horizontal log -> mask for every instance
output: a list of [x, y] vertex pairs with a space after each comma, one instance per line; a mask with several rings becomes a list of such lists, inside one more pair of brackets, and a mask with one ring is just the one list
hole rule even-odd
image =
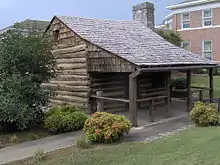
[[87, 45], [86, 47], [86, 45], [78, 45], [78, 46], [66, 48], [54, 50], [52, 50], [52, 54], [56, 55], [59, 54], [73, 53], [78, 52], [85, 50], [86, 50]]
[[124, 91], [124, 87], [122, 86], [117, 86], [113, 87], [109, 86], [110, 87], [102, 88], [92, 88], [92, 90], [96, 92], [97, 91], [103, 91], [103, 93], [111, 92], [118, 91]]
[[54, 99], [50, 99], [50, 104], [51, 102], [52, 106], [59, 106], [65, 104], [72, 104], [83, 108], [87, 106], [87, 104], [77, 103], [75, 103], [67, 101], [58, 100]]
[[114, 113], [125, 112], [125, 108], [116, 108], [110, 109], [112, 108], [108, 109], [104, 109], [105, 113], [106, 112]]
[[166, 91], [156, 91], [158, 92], [144, 93], [140, 93], [140, 97], [141, 95], [146, 97], [149, 96], [147, 97], [159, 95], [164, 95], [168, 92]]
[[57, 90], [61, 90], [73, 92], [89, 92], [90, 90], [88, 86], [72, 86], [64, 85], [60, 86], [57, 84], [52, 84], [46, 83], [48, 84], [43, 84], [43, 86], [48, 87], [50, 87]]
[[142, 88], [148, 88], [148, 90], [151, 86], [152, 88], [152, 83], [147, 83], [149, 84], [139, 84], [139, 87]]
[[145, 92], [148, 93], [153, 92], [164, 91], [167, 89], [163, 87], [164, 88], [157, 88], [149, 89]]
[[74, 81], [78, 80], [79, 82], [79, 80], [84, 81], [88, 81], [89, 78], [87, 76], [79, 75], [58, 75], [60, 76], [56, 77], [56, 80], [63, 81]]
[[100, 83], [113, 82], [113, 81], [116, 82], [124, 82], [125, 80], [125, 78], [118, 77], [114, 76], [111, 76], [113, 77], [106, 78], [100, 79], [102, 78], [98, 79], [100, 80], [91, 78], [91, 82], [94, 83]]
[[141, 102], [150, 101], [164, 99], [168, 97], [166, 96], [159, 96], [155, 97], [151, 97], [139, 99], [138, 98], [137, 102]]
[[57, 74], [60, 75], [67, 75], [65, 74], [72, 75], [88, 75], [87, 70], [86, 68], [82, 69], [64, 69], [66, 70], [62, 69], [61, 71], [61, 69], [57, 71]]
[[62, 64], [65, 63], [63, 64], [76, 63], [86, 63], [86, 61], [87, 63], [86, 58], [82, 57], [84, 58], [68, 58], [56, 59], [57, 64]]
[[102, 91], [103, 92], [103, 96], [107, 97], [112, 96], [122, 96], [123, 98], [124, 94], [124, 90], [123, 89], [121, 90], [110, 91], [106, 92], [107, 91], [100, 90], [96, 89], [98, 90], [93, 90], [92, 93], [95, 94], [96, 94], [97, 91]]
[[103, 92], [103, 96], [107, 97], [110, 96], [122, 96], [123, 98], [124, 94], [124, 91], [113, 91], [111, 92]]
[[110, 104], [106, 104], [106, 102], [104, 102], [104, 108], [110, 109], [119, 108], [124, 108], [126, 103], [113, 104], [117, 102], [113, 102]]
[[74, 63], [70, 64], [57, 64], [58, 69], [61, 70], [65, 70], [76, 69], [80, 69], [87, 68], [87, 64], [85, 63]]
[[88, 98], [80, 97], [72, 96], [58, 95], [54, 97], [54, 99], [64, 101], [75, 103], [87, 103], [88, 102]]
[[120, 98], [114, 98], [102, 97], [94, 95], [89, 96], [92, 98], [107, 100], [114, 101], [115, 101], [127, 103], [129, 103], [129, 100], [124, 99]]
[[49, 82], [51, 83], [49, 84], [58, 84], [60, 86], [64, 85], [75, 86], [86, 86], [90, 83], [87, 81], [65, 81], [53, 80]]
[[65, 91], [61, 91], [57, 90], [56, 93], [59, 95], [73, 96], [82, 97], [87, 98], [88, 96], [88, 92], [75, 92]]
[[82, 51], [80, 52], [71, 53], [61, 54], [55, 55], [55, 58], [58, 59], [65, 59], [80, 58], [86, 58], [87, 54], [86, 55], [87, 51]]
[[111, 86], [119, 86], [124, 85], [124, 82], [120, 81], [116, 82], [112, 82], [100, 83], [94, 83], [90, 84], [94, 87], [101, 86], [108, 86], [106, 87]]

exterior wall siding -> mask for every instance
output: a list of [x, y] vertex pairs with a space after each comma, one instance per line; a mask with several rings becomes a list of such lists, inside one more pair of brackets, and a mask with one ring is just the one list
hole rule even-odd
[[47, 32], [52, 34], [56, 31], [56, 41], [53, 48], [52, 53], [55, 57], [57, 62], [57, 77], [53, 79], [48, 83], [43, 85], [46, 87], [49, 87], [55, 90], [56, 95], [50, 99], [52, 105], [60, 105], [64, 103], [69, 103], [77, 105], [83, 107], [89, 107], [89, 101], [88, 97], [90, 92], [89, 83], [90, 83], [87, 65], [87, 43], [83, 40], [77, 35], [69, 29], [66, 25], [60, 22], [56, 17], [51, 24]]

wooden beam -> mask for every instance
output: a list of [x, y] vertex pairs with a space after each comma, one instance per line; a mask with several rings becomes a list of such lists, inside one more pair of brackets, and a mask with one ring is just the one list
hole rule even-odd
[[190, 112], [192, 107], [192, 99], [191, 84], [191, 70], [187, 70], [187, 112]]
[[195, 69], [210, 68], [216, 68], [220, 66], [216, 64], [212, 64], [214, 65], [211, 64], [209, 65], [201, 65], [185, 66], [169, 66], [171, 67], [167, 66], [169, 67], [163, 66], [159, 67], [155, 66], [157, 67], [147, 68], [142, 68], [141, 67], [140, 72], [160, 72], [165, 71], [163, 72], [174, 70], [181, 70], [185, 71], [183, 70]]
[[101, 91], [97, 91], [96, 93], [97, 97], [101, 97], [97, 99], [97, 112], [103, 112], [104, 110], [104, 103], [103, 99], [100, 98], [103, 96], [103, 92]]
[[141, 72], [137, 71], [132, 73], [129, 75], [129, 98], [130, 102], [129, 107], [130, 119], [133, 127], [137, 127], [138, 126], [137, 117], [137, 77], [140, 73]]
[[150, 122], [154, 122], [154, 119], [153, 112], [155, 109], [154, 104], [154, 100], [152, 100], [150, 101], [149, 114], [150, 118]]
[[[129, 76], [127, 73], [125, 76], [125, 80], [124, 84], [125, 82], [124, 87], [124, 98], [128, 100], [129, 98]], [[125, 104], [125, 108], [124, 106], [126, 112], [127, 111], [129, 110], [129, 104]]]
[[89, 97], [93, 98], [105, 100], [112, 101], [116, 101], [125, 103], [129, 103], [129, 100], [124, 99], [120, 98], [115, 98], [105, 97], [102, 95], [103, 96], [97, 95], [92, 95]]
[[169, 97], [167, 96], [157, 96], [153, 97], [149, 97], [140, 99], [137, 99], [137, 102], [143, 102], [155, 100], [165, 99]]
[[166, 76], [166, 85], [167, 91], [166, 106], [167, 106], [166, 110], [166, 112], [167, 110], [166, 115], [169, 116], [170, 107], [171, 93], [171, 88], [170, 90], [171, 86], [171, 72], [169, 71]]
[[212, 102], [214, 94], [214, 90], [213, 81], [213, 68], [210, 68], [209, 71], [209, 88], [210, 88], [209, 92], [209, 96], [210, 102]]
[[202, 101], [203, 101], [203, 90], [199, 90], [199, 100]]

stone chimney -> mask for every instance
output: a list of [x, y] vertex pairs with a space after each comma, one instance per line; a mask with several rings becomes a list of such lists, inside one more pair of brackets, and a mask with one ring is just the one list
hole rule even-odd
[[155, 26], [154, 13], [154, 4], [147, 2], [133, 6], [133, 19], [137, 21], [140, 21], [141, 22], [149, 28], [153, 30], [154, 30]]

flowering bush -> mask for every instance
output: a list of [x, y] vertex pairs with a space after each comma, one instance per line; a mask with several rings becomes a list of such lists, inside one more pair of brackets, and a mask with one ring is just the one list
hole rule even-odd
[[218, 113], [214, 104], [210, 104], [206, 105], [205, 103], [200, 102], [196, 102], [192, 111], [191, 110], [190, 116], [192, 120], [196, 125], [201, 126], [210, 126], [217, 125], [219, 122], [219, 117]]
[[131, 124], [129, 120], [128, 120], [123, 116], [115, 115], [110, 113], [102, 112], [96, 112], [98, 113], [94, 113], [90, 118], [89, 117], [86, 121], [83, 129], [88, 139], [91, 143], [98, 143], [96, 142], [103, 143], [110, 143], [118, 140], [126, 133], [128, 133], [131, 127]]

